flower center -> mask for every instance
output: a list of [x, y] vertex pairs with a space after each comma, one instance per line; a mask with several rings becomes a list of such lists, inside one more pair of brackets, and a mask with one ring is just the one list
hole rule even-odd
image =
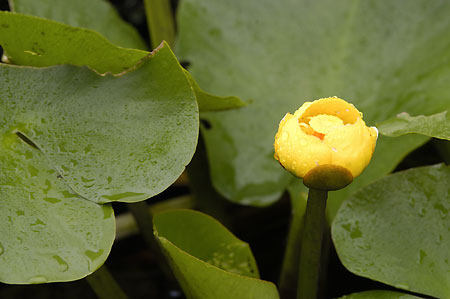
[[323, 114], [320, 114], [309, 118], [309, 123], [300, 123], [301, 129], [307, 134], [312, 135], [322, 140], [324, 139], [325, 135], [335, 129], [340, 127], [344, 125], [343, 120], [335, 116]]

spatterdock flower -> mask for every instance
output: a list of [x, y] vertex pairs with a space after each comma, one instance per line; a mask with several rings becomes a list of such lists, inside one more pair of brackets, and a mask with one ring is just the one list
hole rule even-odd
[[337, 97], [330, 97], [304, 103], [294, 114], [287, 113], [280, 123], [278, 131], [275, 137], [275, 157], [283, 167], [299, 178], [303, 178], [312, 170], [318, 167], [329, 166], [347, 170], [353, 178], [359, 176], [369, 163], [375, 148], [378, 133], [376, 127], [367, 127], [362, 118], [362, 114], [351, 104]]

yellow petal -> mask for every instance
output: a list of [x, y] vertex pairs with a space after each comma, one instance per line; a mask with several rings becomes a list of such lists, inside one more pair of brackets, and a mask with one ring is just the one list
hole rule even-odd
[[317, 115], [324, 114], [330, 115], [338, 117], [343, 120], [344, 124], [350, 123], [354, 123], [358, 118], [362, 118], [362, 114], [351, 104], [339, 98], [335, 97], [330, 97], [328, 98], [323, 98], [315, 101], [309, 104], [306, 108], [302, 110], [302, 114], [299, 121], [306, 122], [308, 118], [312, 117]]
[[320, 165], [331, 165], [323, 169], [333, 169], [332, 165], [342, 167], [348, 170], [354, 178], [358, 176], [370, 162], [375, 146], [378, 133], [375, 127], [367, 127], [362, 118], [362, 114], [351, 104], [336, 97], [330, 97], [304, 103], [293, 115], [288, 113], [281, 121], [274, 142], [275, 153], [274, 157], [289, 171], [299, 177], [303, 177], [310, 171]]
[[339, 118], [335, 116], [323, 114], [322, 114], [315, 116], [310, 119], [309, 124], [313, 130], [319, 133], [323, 134], [327, 134], [331, 131], [344, 125], [343, 121]]
[[331, 149], [332, 153], [332, 164], [341, 166], [347, 168], [352, 173], [353, 177], [360, 175], [361, 173], [369, 163], [373, 153], [375, 143], [373, 138], [371, 135], [371, 130], [367, 127], [362, 119], [358, 119], [354, 124], [348, 124], [330, 132], [330, 133], [325, 136], [324, 141]]
[[296, 118], [292, 118], [280, 124], [275, 140], [275, 158], [289, 171], [299, 177], [303, 177], [310, 169], [319, 165], [328, 163], [331, 158], [331, 154], [327, 147], [323, 143], [320, 139], [314, 136], [306, 134], [301, 128]]

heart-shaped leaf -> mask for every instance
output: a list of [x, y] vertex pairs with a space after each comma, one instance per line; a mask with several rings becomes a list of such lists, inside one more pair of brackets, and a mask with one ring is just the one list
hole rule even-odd
[[0, 280], [9, 283], [37, 283], [80, 279], [96, 270], [106, 259], [114, 238], [114, 216], [110, 205], [101, 206], [94, 202], [126, 201], [130, 202], [147, 199], [167, 188], [182, 172], [194, 153], [198, 135], [198, 112], [193, 91], [182, 69], [168, 46], [162, 45], [153, 55], [148, 57], [135, 71], [121, 77], [100, 76], [88, 69], [71, 66], [59, 66], [48, 68], [33, 68], [0, 64], [0, 144], [1, 148], [0, 197], [4, 204], [0, 210], [0, 270]]
[[114, 44], [125, 48], [146, 49], [146, 46], [136, 29], [122, 20], [117, 12], [114, 8], [108, 1], [98, 0], [57, 1], [49, 0], [10, 0], [9, 3], [12, 11], [24, 14], [31, 15], [56, 21], [76, 27], [87, 28], [91, 29], [99, 33]]
[[[220, 94], [234, 94], [242, 98], [255, 99], [252, 104], [239, 110], [205, 114], [204, 118], [210, 126], [203, 128], [214, 186], [230, 200], [244, 204], [267, 205], [278, 199], [292, 178], [273, 159], [273, 140], [279, 122], [286, 113], [295, 111], [303, 102], [336, 95], [354, 104], [363, 114], [368, 125], [386, 120], [403, 111], [415, 114], [424, 113], [435, 113], [447, 108], [450, 97], [450, 43], [447, 35], [450, 30], [450, 3], [437, 0], [411, 0], [406, 6], [402, 1], [379, 0], [355, 1], [350, 0], [290, 1], [279, 2], [266, 0], [230, 1], [184, 0], [178, 9], [179, 40], [176, 48], [179, 57], [190, 62], [190, 71], [199, 84], [208, 91]], [[424, 141], [415, 135], [406, 141], [380, 138], [376, 149], [377, 165], [357, 183], [364, 185], [392, 170], [402, 157]], [[337, 207], [345, 196], [333, 194], [331, 200]]]
[[96, 202], [124, 201], [131, 202], [147, 199], [161, 192], [176, 180], [190, 160], [195, 150], [198, 134], [198, 110], [192, 90], [188, 81], [168, 46], [162, 46], [154, 55], [144, 62], [140, 68], [120, 78], [99, 76], [87, 69], [67, 66], [39, 69], [5, 66], [0, 68], [0, 76], [4, 79], [0, 83], [2, 112], [5, 116], [1, 126], [5, 134], [18, 131], [32, 141], [47, 157], [71, 188], [83, 197]]
[[443, 112], [428, 116], [421, 115], [417, 116], [411, 116], [407, 113], [401, 113], [395, 118], [381, 123], [378, 127], [380, 133], [389, 136], [397, 137], [402, 135], [414, 133], [442, 139], [450, 140], [450, 116], [447, 110]]
[[[8, 59], [15, 64], [34, 66], [47, 66], [65, 64], [70, 64], [80, 66], [86, 65], [102, 74], [107, 73], [118, 75], [123, 74], [133, 69], [153, 53], [134, 49], [129, 49], [118, 47], [112, 44], [96, 32], [89, 29], [74, 27], [61, 23], [26, 15], [6, 12], [0, 12], [0, 26], [4, 29], [0, 39], [0, 43], [7, 54]], [[188, 72], [185, 72], [187, 78], [192, 85], [201, 109], [205, 111], [236, 108], [246, 105], [236, 97], [218, 97], [207, 93], [200, 89]], [[90, 28], [103, 28], [102, 20], [89, 19], [85, 21]], [[73, 13], [75, 18], [82, 13], [78, 11]]]
[[55, 170], [50, 167], [44, 155], [38, 150], [24, 143], [15, 133], [4, 133], [5, 109], [2, 101], [1, 119], [2, 125], [0, 160], [1, 165], [0, 178], [0, 198], [1, 202], [0, 215], [0, 282], [18, 284], [40, 283], [58, 281], [69, 281], [81, 278], [93, 272], [103, 264], [109, 254], [115, 235], [115, 224], [113, 211], [111, 205], [99, 205], [84, 199], [72, 192]]
[[275, 299], [279, 297], [276, 288], [272, 283], [260, 280], [256, 264], [248, 244], [238, 239], [217, 221], [209, 216], [192, 210], [175, 210], [155, 215], [154, 220], [154, 232], [187, 298], [194, 299], [223, 299], [227, 298], [246, 299]]
[[339, 258], [347, 269], [356, 274], [394, 286], [398, 288], [442, 298], [450, 298], [450, 215], [450, 191], [448, 183], [450, 179], [450, 167], [442, 165], [417, 168], [393, 174], [378, 181], [362, 189], [344, 203], [339, 210], [332, 227], [332, 236]]

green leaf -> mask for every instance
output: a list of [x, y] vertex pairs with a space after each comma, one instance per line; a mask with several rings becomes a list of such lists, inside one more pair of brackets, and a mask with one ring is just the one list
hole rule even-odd
[[109, 76], [101, 77], [86, 68], [64, 66], [38, 69], [5, 65], [0, 66], [1, 116], [0, 136], [18, 132], [30, 139], [45, 155], [53, 166], [75, 192], [88, 200], [101, 203], [113, 201], [133, 202], [147, 199], [163, 191], [177, 179], [191, 159], [196, 147], [198, 135], [198, 109], [191, 87], [175, 57], [168, 46], [163, 45], [136, 70], [120, 78]]
[[[96, 32], [89, 29], [79, 28], [48, 20], [30, 16], [0, 11], [0, 25], [3, 30], [0, 40], [0, 44], [4, 49], [9, 60], [15, 64], [33, 66], [47, 66], [65, 64], [81, 66], [87, 65], [101, 74], [110, 73], [117, 75], [122, 75], [134, 69], [146, 59], [158, 51], [159, 47], [152, 52], [117, 47], [109, 42]], [[201, 110], [220, 110], [240, 107], [246, 105], [236, 97], [218, 97], [207, 93], [200, 89], [188, 72], [184, 71], [195, 92]]]
[[375, 290], [377, 291], [368, 291], [357, 293], [355, 293], [341, 297], [339, 298], [342, 299], [407, 299], [422, 298], [420, 297], [419, 297], [407, 294], [391, 291]]
[[149, 56], [148, 52], [139, 50], [122, 48], [112, 44], [98, 33], [92, 30], [74, 27], [53, 21], [31, 16], [8, 12], [0, 11], [0, 24], [2, 31], [0, 38], [0, 43], [10, 61], [15, 64], [33, 66], [47, 66], [65, 64], [81, 66], [87, 65], [102, 74], [109, 72], [115, 74], [119, 74], [134, 68], [137, 63]]
[[248, 244], [238, 239], [217, 221], [202, 213], [190, 210], [176, 210], [155, 215], [154, 220], [154, 232], [187, 298], [196, 299], [223, 299], [227, 298], [246, 299], [266, 299], [278, 298], [276, 287], [271, 283], [257, 279], [259, 275], [255, 261]]
[[20, 13], [48, 19], [63, 23], [75, 27], [87, 28], [98, 32], [112, 43], [119, 46], [127, 48], [143, 49], [147, 48], [145, 44], [134, 27], [123, 21], [115, 9], [108, 1], [100, 0], [55, 1], [51, 0], [9, 0], [11, 10]]
[[[15, 284], [24, 284], [74, 280], [82, 278], [93, 272], [103, 264], [109, 254], [115, 235], [115, 224], [113, 211], [111, 205], [98, 205], [82, 198], [72, 192], [55, 170], [51, 168], [43, 154], [38, 150], [22, 142], [16, 134], [1, 134], [0, 169], [0, 199], [1, 203], [0, 216], [0, 282]], [[1, 102], [2, 112], [5, 102]]]
[[[415, 148], [420, 146], [427, 142], [430, 138], [420, 135], [407, 135], [396, 138], [387, 137], [380, 135], [378, 139], [375, 151], [371, 161], [369, 165], [360, 176], [355, 179], [350, 185], [343, 189], [338, 191], [329, 192], [329, 197], [327, 203], [327, 216], [330, 224], [334, 218], [342, 202], [358, 189], [367, 185], [375, 181], [382, 174], [386, 174], [392, 172], [397, 164], [400, 163], [407, 154], [411, 148]], [[387, 164], [386, 160], [389, 156], [391, 160]]]
[[[450, 44], [447, 37], [450, 30], [450, 3], [436, 0], [412, 0], [406, 5], [400, 1], [378, 0], [356, 1], [351, 0], [287, 1], [282, 4], [270, 0], [226, 1], [185, 0], [181, 2], [178, 12], [179, 37], [177, 47], [178, 58], [190, 62], [189, 71], [204, 89], [217, 94], [230, 94], [253, 99], [252, 105], [233, 111], [206, 113], [201, 116], [211, 125], [203, 129], [214, 186], [226, 197], [241, 204], [266, 205], [278, 199], [292, 179], [273, 158], [273, 141], [279, 122], [286, 113], [295, 111], [303, 102], [336, 95], [354, 104], [363, 113], [366, 123], [370, 125], [386, 120], [403, 111], [414, 114], [438, 112], [448, 108], [450, 73]], [[364, 180], [364, 185], [382, 176], [395, 167], [399, 160], [423, 142], [419, 138], [404, 145], [401, 141], [381, 138], [377, 146], [378, 164]], [[385, 152], [382, 148], [392, 149]]]
[[247, 105], [246, 103], [241, 100], [237, 97], [233, 96], [228, 96], [222, 97], [213, 95], [202, 90], [192, 77], [190, 73], [185, 70], [185, 75], [189, 80], [194, 91], [197, 99], [200, 111], [203, 112], [232, 109], [243, 107]]
[[447, 115], [448, 111], [443, 111], [443, 112], [428, 116], [421, 115], [413, 117], [406, 113], [401, 113], [395, 118], [386, 121], [377, 126], [381, 134], [393, 137], [395, 137], [407, 134], [415, 133], [437, 138], [442, 139], [450, 140], [450, 115]]
[[339, 258], [347, 269], [356, 274], [394, 286], [398, 288], [442, 298], [450, 297], [450, 224], [450, 197], [448, 183], [450, 179], [450, 167], [441, 165], [417, 168], [396, 173], [380, 180], [362, 189], [341, 206], [332, 227], [332, 236]]

